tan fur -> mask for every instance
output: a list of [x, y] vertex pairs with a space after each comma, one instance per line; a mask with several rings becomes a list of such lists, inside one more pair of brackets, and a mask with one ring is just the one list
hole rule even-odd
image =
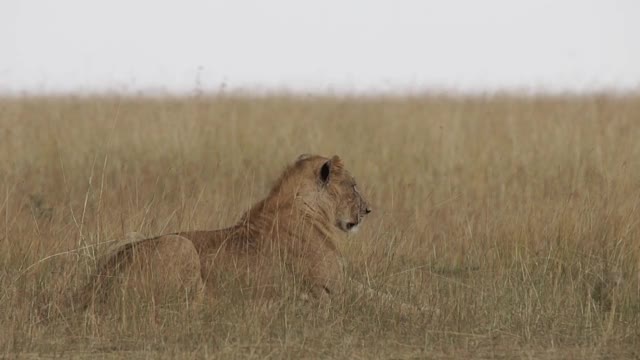
[[[203, 286], [208, 289], [208, 296], [216, 296], [215, 292], [225, 288], [220, 282], [230, 278], [244, 285], [240, 291], [262, 298], [276, 295], [278, 280], [284, 272], [300, 280], [306, 293], [317, 299], [327, 300], [342, 293], [346, 284], [365, 294], [379, 296], [362, 285], [345, 279], [341, 255], [336, 245], [338, 238], [361, 223], [365, 215], [371, 211], [367, 202], [358, 191], [354, 179], [337, 156], [330, 158], [306, 154], [300, 156], [294, 163], [286, 168], [265, 199], [261, 200], [245, 213], [235, 225], [221, 230], [180, 232], [147, 239], [136, 233], [105, 257], [98, 265], [97, 272], [82, 293], [83, 307], [112, 293], [116, 284], [128, 284], [130, 289], [141, 291], [151, 284], [150, 292], [158, 294], [159, 289], [170, 289], [191, 299], [201, 299]], [[389, 301], [388, 294], [381, 298]]]

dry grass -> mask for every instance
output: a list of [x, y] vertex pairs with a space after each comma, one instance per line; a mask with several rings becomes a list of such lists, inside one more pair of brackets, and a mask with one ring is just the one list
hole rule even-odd
[[[503, 357], [587, 358], [640, 356], [640, 97], [527, 98], [508, 97], [452, 99], [443, 97], [388, 99], [291, 98], [275, 96], [255, 99], [234, 97], [146, 100], [108, 98], [0, 100], [0, 353], [34, 355], [194, 358], [314, 358]], [[214, 229], [234, 222], [240, 213], [264, 194], [285, 165], [302, 152], [341, 155], [376, 209], [360, 232], [340, 245], [349, 262], [350, 275], [412, 302], [429, 304], [440, 312], [418, 319], [404, 319], [382, 305], [349, 297], [324, 314], [300, 303], [284, 301], [268, 311], [232, 294], [197, 311], [162, 303], [150, 308], [128, 304], [115, 308], [105, 317], [88, 311], [41, 323], [37, 311], [58, 314], [60, 300], [85, 279], [108, 240], [120, 238], [132, 230], [151, 235], [186, 229]]]

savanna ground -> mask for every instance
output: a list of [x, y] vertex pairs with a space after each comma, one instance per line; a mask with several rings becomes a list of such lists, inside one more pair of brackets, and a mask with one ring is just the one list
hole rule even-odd
[[[218, 358], [640, 358], [640, 98], [632, 96], [447, 98], [435, 97], [350, 99], [280, 96], [253, 98], [227, 97], [174, 99], [74, 98], [0, 99], [0, 354], [7, 356]], [[436, 311], [409, 320], [377, 302], [353, 297], [338, 300], [325, 314], [306, 304], [284, 301], [268, 311], [233, 293], [195, 311], [187, 304], [120, 304], [103, 316], [90, 311], [64, 314], [59, 305], [68, 293], [82, 285], [109, 241], [135, 230], [150, 235], [189, 229], [213, 229], [232, 224], [246, 208], [262, 197], [286, 164], [304, 152], [341, 156], [375, 209], [358, 233], [340, 242], [351, 276], [408, 302], [427, 304]], [[43, 322], [42, 314], [57, 315]]]

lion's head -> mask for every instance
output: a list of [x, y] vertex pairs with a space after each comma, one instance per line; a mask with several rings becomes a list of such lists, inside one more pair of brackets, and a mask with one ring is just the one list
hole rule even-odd
[[298, 188], [296, 194], [305, 204], [326, 213], [337, 228], [345, 232], [356, 232], [359, 224], [363, 221], [364, 217], [372, 211], [368, 202], [360, 192], [353, 176], [346, 170], [342, 161], [337, 155], [330, 158], [314, 155], [303, 154], [299, 156], [292, 168], [294, 172], [298, 173], [305, 179], [309, 180], [302, 183], [297, 183]]

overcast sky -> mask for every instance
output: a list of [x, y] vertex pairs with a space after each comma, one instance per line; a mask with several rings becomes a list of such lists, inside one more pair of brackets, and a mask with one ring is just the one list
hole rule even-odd
[[488, 91], [509, 89], [579, 91], [607, 88], [625, 90], [640, 89], [640, 0], [542, 0], [354, 1], [247, 1], [71, 0], [0, 0], [0, 91], [17, 93], [110, 91], [131, 92], [154, 90], [184, 92], [244, 89], [310, 91], [385, 92], [431, 90]]

